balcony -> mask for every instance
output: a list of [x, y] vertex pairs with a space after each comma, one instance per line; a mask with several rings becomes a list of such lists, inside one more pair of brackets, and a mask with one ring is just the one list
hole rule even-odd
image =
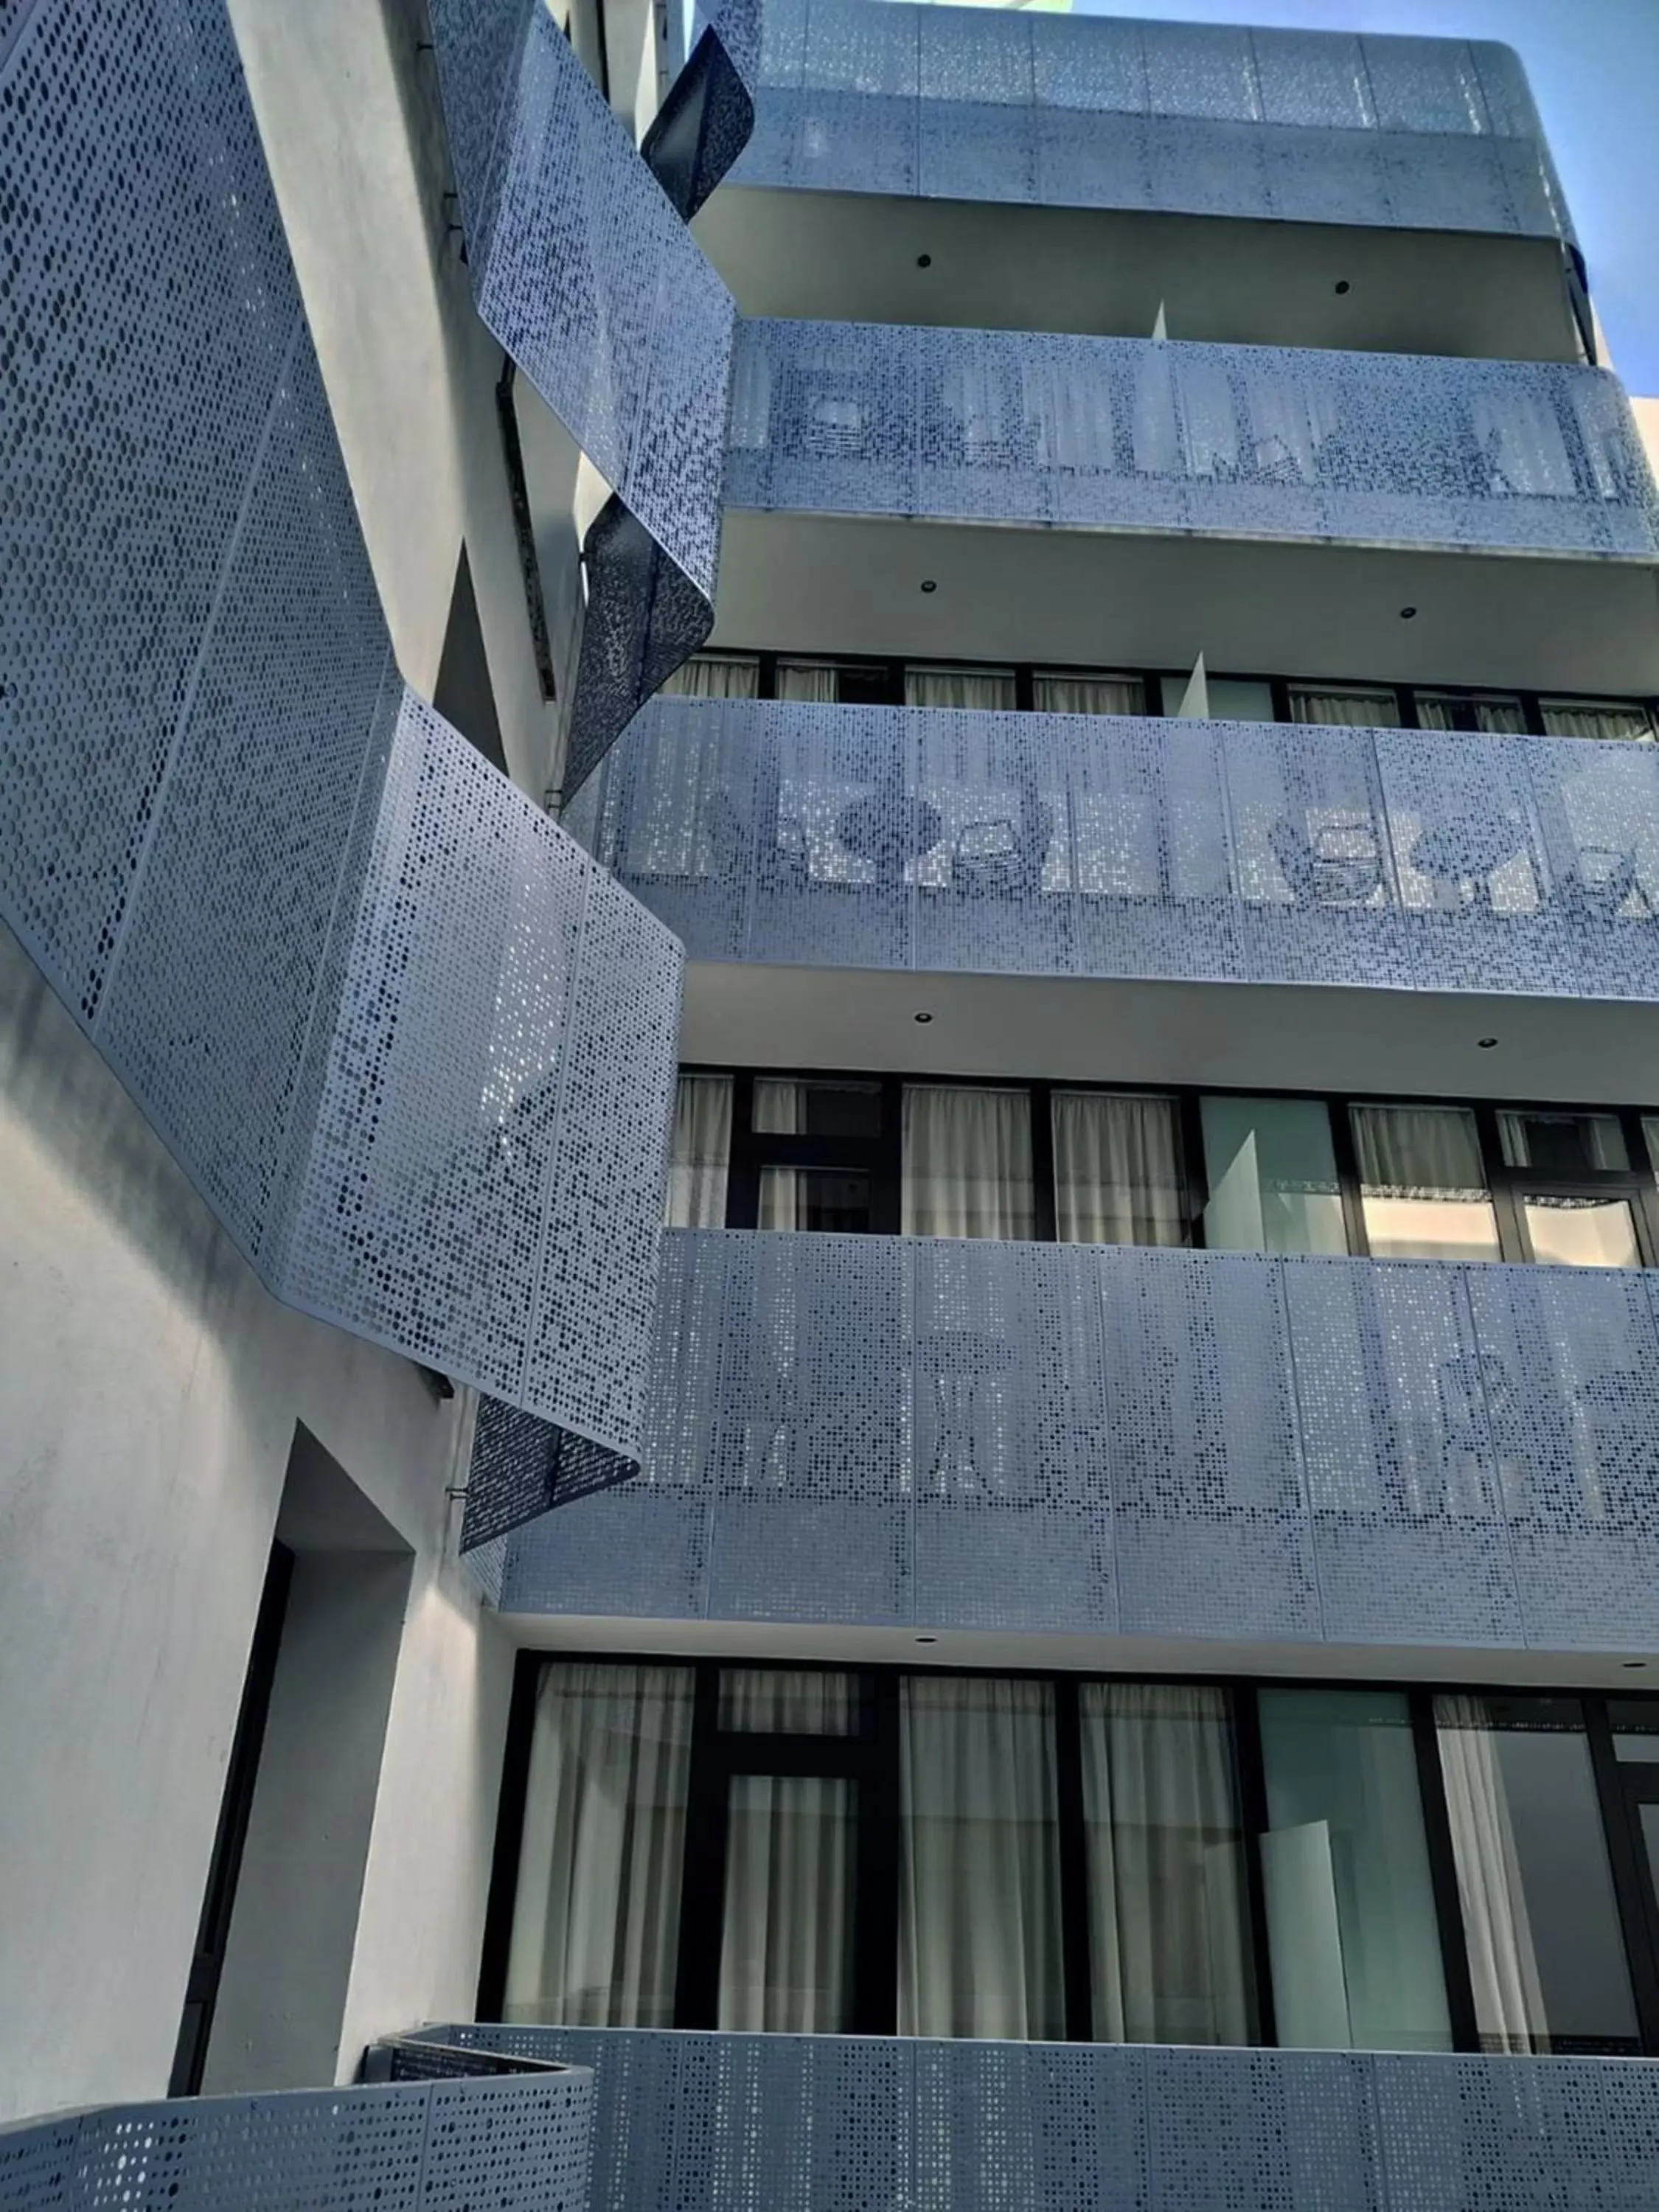
[[1189, 665], [1202, 650], [1212, 666], [1364, 669], [1391, 679], [1639, 691], [1659, 689], [1652, 574], [1659, 556], [1659, 502], [1623, 389], [1606, 373], [1565, 367], [925, 328], [758, 320], [739, 325], [716, 635], [725, 643], [882, 655], [1039, 658], [1083, 665]]
[[1455, 1648], [1554, 1654], [1651, 1650], [1659, 1636], [1659, 1279], [1639, 1273], [817, 1235], [669, 1232], [641, 1476], [554, 1514], [511, 1539], [501, 1595], [504, 1612], [623, 1620], [1084, 1637], [1123, 1638], [1122, 1658], [1197, 1659], [1193, 1645], [1316, 1646], [1327, 1667], [1341, 1647]]
[[482, 2047], [563, 2057], [592, 2069], [597, 2087], [592, 2201], [597, 2209], [692, 2203], [709, 2212], [745, 2212], [752, 2205], [867, 2204], [922, 2212], [992, 2212], [1039, 2205], [1047, 2212], [1198, 2212], [1205, 2207], [1352, 2207], [1354, 2212], [1434, 2212], [1448, 2207], [1634, 2206], [1650, 2202], [1659, 2068], [1639, 2061], [1438, 2056], [482, 2026], [436, 2031]]
[[747, 313], [1146, 333], [1163, 302], [1179, 336], [1557, 360], [1578, 357], [1567, 281], [1571, 223], [1519, 58], [1491, 44], [1000, 13], [979, 15], [843, 0], [768, 0], [753, 139], [696, 230]]
[[[800, 1065], [927, 1066], [963, 1073], [1052, 1073], [1081, 1079], [1447, 1087], [1458, 1069], [1512, 1096], [1558, 1096], [1564, 1078], [1615, 1101], [1659, 1092], [1659, 1064], [1633, 1045], [1624, 1004], [1659, 1000], [1659, 747], [1638, 744], [1238, 722], [659, 699], [653, 702], [580, 799], [571, 824], [640, 900], [684, 940], [691, 961], [684, 1054], [717, 1063], [764, 1061], [799, 1047]], [[939, 1017], [924, 1036], [909, 1017], [924, 1002]], [[1472, 1048], [1487, 1033], [1504, 1040], [1498, 1059]]]

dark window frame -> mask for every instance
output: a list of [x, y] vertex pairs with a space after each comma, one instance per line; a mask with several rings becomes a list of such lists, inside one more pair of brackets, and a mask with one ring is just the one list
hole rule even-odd
[[[674, 2028], [714, 2028], [717, 2017], [728, 1786], [734, 1773], [845, 1775], [858, 1786], [853, 1985], [848, 2033], [896, 2034], [902, 1817], [899, 1732], [900, 1682], [906, 1674], [1043, 1681], [1052, 1689], [1057, 1780], [1056, 1838], [1066, 2042], [1092, 2042], [1091, 1954], [1081, 1775], [1080, 1686], [1113, 1680], [1218, 1688], [1226, 1694], [1246, 1881], [1247, 1966], [1257, 2030], [1253, 2047], [1277, 2047], [1261, 1851], [1268, 1805], [1257, 1693], [1264, 1690], [1387, 1692], [1407, 1700], [1453, 2052], [1481, 2051], [1433, 1707], [1437, 1696], [1494, 1693], [1571, 1702], [1583, 1723], [1638, 2025], [1638, 2056], [1659, 2057], [1659, 1893], [1646, 1869], [1638, 1828], [1640, 1803], [1659, 1802], [1659, 1762], [1618, 1762], [1613, 1752], [1608, 1701], [1651, 1704], [1659, 1720], [1659, 1690], [1313, 1676], [970, 1666], [932, 1662], [872, 1664], [851, 1661], [548, 1649], [518, 1653], [483, 1948], [477, 2017], [499, 2019], [503, 2002], [537, 1692], [545, 1668], [558, 1662], [679, 1667], [694, 1674], [694, 1703]], [[854, 1680], [858, 1727], [849, 1735], [807, 1736], [720, 1729], [718, 1684], [725, 1668], [844, 1673]]]

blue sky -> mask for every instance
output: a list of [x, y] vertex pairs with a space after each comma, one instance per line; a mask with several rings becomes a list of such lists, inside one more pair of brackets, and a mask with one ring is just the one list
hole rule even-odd
[[1342, 29], [1500, 40], [1516, 48], [1525, 63], [1589, 264], [1593, 294], [1615, 365], [1629, 390], [1659, 395], [1659, 0], [1072, 0], [1074, 12], [1309, 29]]

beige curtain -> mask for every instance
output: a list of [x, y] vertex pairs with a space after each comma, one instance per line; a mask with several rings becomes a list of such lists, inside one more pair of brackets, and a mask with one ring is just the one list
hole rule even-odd
[[1057, 1236], [1061, 1242], [1163, 1246], [1181, 1246], [1188, 1241], [1176, 1104], [1168, 1097], [1055, 1091], [1052, 1100]]
[[507, 2019], [572, 2025], [664, 2027], [672, 2025], [692, 1708], [692, 1670], [685, 1668], [567, 1662], [547, 1666], [537, 1697], [506, 1992]]
[[853, 1784], [845, 1778], [741, 1774], [731, 1778], [717, 2026], [723, 2032], [832, 2033], [847, 2029], [851, 1986]]
[[1346, 726], [1397, 726], [1399, 718], [1397, 696], [1391, 690], [1331, 689], [1291, 684], [1288, 689], [1293, 722]]
[[856, 1699], [853, 1676], [824, 1669], [723, 1668], [720, 1678], [719, 1726], [724, 1729], [744, 1732], [846, 1735], [853, 1729]]
[[1540, 703], [1546, 732], [1551, 736], [1652, 741], [1656, 732], [1650, 711], [1638, 702], [1595, 702], [1544, 700]]
[[1455, 702], [1449, 696], [1418, 692], [1415, 703], [1419, 726], [1426, 730], [1449, 731], [1455, 727], [1454, 714], [1456, 705], [1472, 708], [1477, 731], [1497, 734], [1526, 734], [1525, 715], [1518, 700], [1498, 697]]
[[834, 703], [839, 697], [838, 668], [833, 664], [803, 661], [779, 661], [776, 674], [777, 696], [781, 700], [802, 703]]
[[1434, 1715], [1480, 2035], [1484, 2049], [1523, 2053], [1548, 2046], [1548, 2024], [1511, 1820], [1495, 1741], [1479, 1697], [1456, 1694], [1435, 1698]]
[[1029, 1238], [1035, 1231], [1029, 1094], [982, 1087], [907, 1085], [903, 1102], [902, 1228], [905, 1235], [1004, 1239]]
[[725, 1228], [732, 1109], [732, 1077], [723, 1074], [682, 1074], [678, 1081], [664, 1224], [674, 1229], [721, 1229]]
[[1016, 706], [1015, 678], [1012, 671], [970, 669], [939, 666], [910, 666], [905, 670], [905, 700], [907, 706], [942, 709], [1008, 710]]
[[758, 690], [758, 662], [752, 658], [703, 654], [692, 657], [664, 682], [661, 690], [666, 695], [708, 700], [756, 699]]
[[1039, 673], [1034, 677], [1034, 706], [1038, 711], [1078, 714], [1141, 716], [1146, 713], [1146, 687], [1142, 679], [1127, 677], [1047, 675]]

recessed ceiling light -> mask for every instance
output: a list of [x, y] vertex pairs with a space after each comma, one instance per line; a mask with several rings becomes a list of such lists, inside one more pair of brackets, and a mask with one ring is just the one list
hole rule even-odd
[[1334, 286], [1334, 291], [1339, 295], [1346, 295], [1351, 289], [1350, 281], [1346, 279], [1337, 281]]
[[913, 1018], [916, 1023], [924, 1024], [931, 1023], [933, 1018], [933, 1012], [926, 1011], [916, 1012]]
[[1409, 605], [1401, 608], [1400, 612], [1400, 619], [1410, 621], [1417, 617], [1418, 610], [1415, 605]]
[[1477, 1040], [1478, 1048], [1487, 1049], [1494, 1048], [1498, 1043], [1498, 1040], [1494, 1036], [1486, 1036]]
[[919, 1644], [934, 1644], [938, 1640], [937, 1636], [923, 1634], [916, 1636], [915, 1642]]
[[920, 587], [921, 592], [926, 594], [933, 594], [938, 588], [936, 580], [926, 579], [921, 581]]
[[1622, 1663], [1626, 1669], [1641, 1669], [1645, 1668], [1647, 1662], [1642, 1660], [1632, 1660]]
[[932, 265], [932, 255], [925, 252], [917, 257], [916, 265], [920, 268], [926, 269]]

